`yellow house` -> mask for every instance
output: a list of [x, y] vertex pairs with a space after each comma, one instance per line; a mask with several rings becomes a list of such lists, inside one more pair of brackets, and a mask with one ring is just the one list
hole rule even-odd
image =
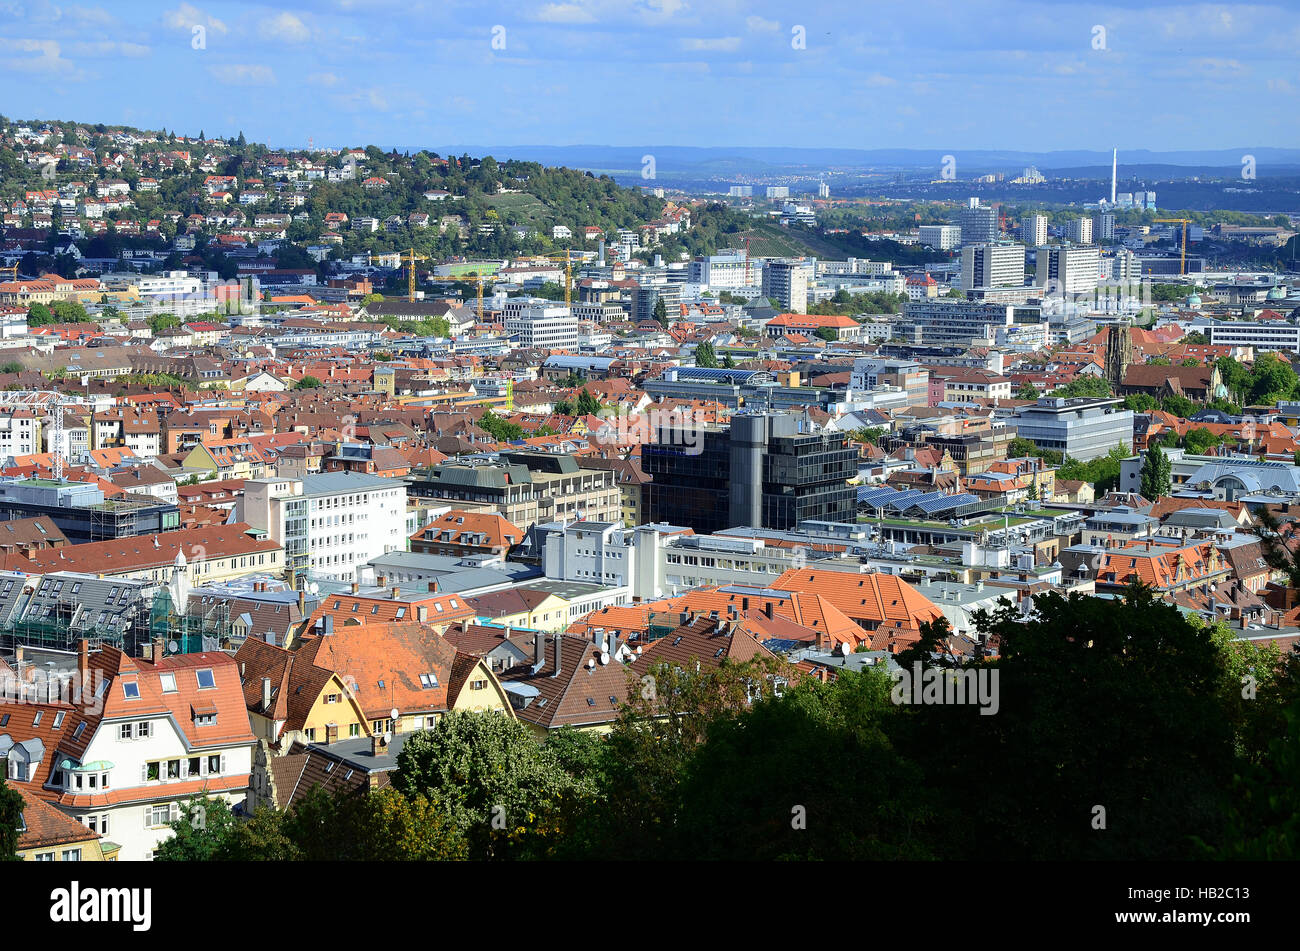
[[503, 626], [553, 632], [562, 631], [568, 626], [570, 602], [554, 593], [526, 588], [518, 588], [487, 593], [473, 598], [466, 598], [466, 604], [481, 618]]
[[240, 668], [245, 700], [253, 732], [270, 745], [287, 749], [295, 741], [306, 743], [327, 742], [371, 735], [369, 721], [357, 700], [353, 688], [346, 678], [333, 671], [317, 666], [309, 657], [248, 637], [234, 657]]
[[21, 861], [116, 861], [119, 847], [116, 843], [102, 841], [99, 834], [18, 784], [7, 784], [23, 797], [24, 803], [19, 830], [16, 853]]

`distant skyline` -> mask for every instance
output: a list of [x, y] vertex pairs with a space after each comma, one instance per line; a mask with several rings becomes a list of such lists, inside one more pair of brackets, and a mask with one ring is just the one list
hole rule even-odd
[[0, 111], [11, 117], [70, 119], [247, 138], [279, 147], [420, 143], [434, 149], [459, 143], [644, 146], [769, 146], [933, 149], [960, 155], [960, 150], [1111, 150], [1201, 150], [1253, 146], [1299, 148], [1300, 14], [1277, 3], [1184, 4], [1135, 0], [1126, 3], [978, 2], [748, 2], [744, 0], [564, 0], [560, 2], [349, 0], [271, 5], [237, 2], [69, 4], [32, 0], [0, 0]]

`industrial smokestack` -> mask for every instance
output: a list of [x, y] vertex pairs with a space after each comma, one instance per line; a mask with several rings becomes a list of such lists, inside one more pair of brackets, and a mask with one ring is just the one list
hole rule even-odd
[[1116, 190], [1117, 186], [1117, 148], [1113, 148], [1112, 183], [1110, 198], [1110, 204], [1115, 206], [1117, 194]]

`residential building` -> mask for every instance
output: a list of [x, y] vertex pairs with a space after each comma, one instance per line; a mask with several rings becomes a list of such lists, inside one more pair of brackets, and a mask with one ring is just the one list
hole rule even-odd
[[803, 313], [807, 312], [808, 289], [815, 276], [815, 262], [799, 260], [772, 260], [764, 264], [762, 275], [762, 296], [775, 299], [777, 307], [786, 312]]
[[1040, 214], [1030, 214], [1021, 219], [1021, 241], [1029, 247], [1040, 248], [1046, 245], [1048, 240], [1048, 216]]
[[919, 229], [918, 240], [920, 244], [928, 246], [938, 250], [949, 250], [961, 246], [961, 226], [949, 225], [921, 225]]

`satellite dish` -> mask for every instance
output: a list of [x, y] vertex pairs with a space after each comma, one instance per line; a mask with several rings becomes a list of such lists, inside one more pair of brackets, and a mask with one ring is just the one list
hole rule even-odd
[[179, 645], [177, 641], [173, 640], [168, 642], [167, 647], [168, 652], [173, 653], [179, 653], [180, 651]]
[[396, 707], [390, 710], [390, 715], [391, 719], [396, 720], [399, 718], [399, 711]]
[[587, 665], [589, 669], [594, 669], [596, 662], [595, 657], [589, 659]]
[[600, 655], [600, 663], [603, 665], [607, 665], [610, 661], [610, 655], [607, 651], [602, 651]]
[[383, 741], [386, 745], [391, 742], [393, 735], [391, 732], [385, 732], [383, 736]]

